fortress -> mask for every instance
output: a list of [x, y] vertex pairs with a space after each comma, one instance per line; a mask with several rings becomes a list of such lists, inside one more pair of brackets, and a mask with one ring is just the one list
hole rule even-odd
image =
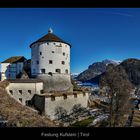
[[54, 35], [52, 29], [50, 28], [47, 35], [46, 35], [34, 42], [30, 45], [31, 51], [31, 59], [27, 60], [24, 56], [14, 56], [9, 58], [1, 63], [1, 81], [8, 81], [9, 84], [6, 88], [7, 93], [12, 97], [19, 102], [24, 105], [31, 105], [52, 119], [55, 119], [55, 111], [56, 107], [62, 107], [70, 112], [72, 108], [75, 104], [82, 104], [80, 105], [87, 108], [88, 103], [89, 93], [77, 92], [73, 92], [73, 86], [71, 82], [70, 67], [70, 51], [71, 45], [58, 37]]

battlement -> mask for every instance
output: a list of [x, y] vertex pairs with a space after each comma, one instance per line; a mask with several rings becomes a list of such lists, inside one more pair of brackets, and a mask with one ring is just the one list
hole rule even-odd
[[64, 99], [64, 100], [70, 97], [70, 96], [76, 98], [77, 98], [82, 95], [85, 96], [86, 96], [87, 93], [83, 92], [75, 92], [71, 93], [67, 92], [69, 93], [65, 93], [61, 92], [63, 93], [55, 93], [51, 94], [53, 93], [49, 94], [47, 93], [41, 95], [41, 96], [45, 96], [45, 98], [50, 98], [52, 102], [53, 101], [56, 101], [54, 100], [58, 98], [56, 97], [60, 97]]
[[79, 104], [81, 104], [81, 106], [86, 108], [88, 105], [89, 93], [87, 92], [76, 92], [72, 93], [57, 93], [51, 94], [49, 95], [48, 93], [40, 95], [35, 95], [34, 98], [34, 107], [38, 109], [38, 110], [46, 115], [53, 120], [54, 118], [55, 120], [55, 115], [56, 111], [55, 113], [57, 107], [61, 107], [65, 109], [68, 113], [68, 115], [71, 111], [74, 105]]

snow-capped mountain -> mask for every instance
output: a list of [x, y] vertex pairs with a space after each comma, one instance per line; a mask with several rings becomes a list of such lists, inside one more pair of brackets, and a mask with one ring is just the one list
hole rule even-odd
[[106, 59], [102, 61], [105, 65], [112, 64], [117, 65], [121, 63], [121, 61], [119, 60], [112, 60]]
[[76, 79], [76, 77], [80, 74], [78, 73], [71, 73], [71, 77], [74, 79]]

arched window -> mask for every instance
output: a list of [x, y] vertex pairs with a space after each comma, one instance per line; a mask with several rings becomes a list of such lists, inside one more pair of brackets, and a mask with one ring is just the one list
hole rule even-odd
[[48, 75], [52, 76], [53, 75], [52, 72], [49, 72]]

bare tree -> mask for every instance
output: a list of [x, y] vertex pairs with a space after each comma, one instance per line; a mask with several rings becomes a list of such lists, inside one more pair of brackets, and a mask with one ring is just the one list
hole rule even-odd
[[111, 65], [110, 65], [107, 70], [103, 77], [102, 77], [100, 82], [101, 86], [108, 86], [110, 90], [109, 89], [110, 103], [110, 118], [109, 125], [112, 127], [120, 126], [124, 126], [127, 120], [125, 116], [128, 115], [131, 110], [131, 106], [129, 102], [130, 92], [131, 92], [133, 87], [131, 83], [128, 79], [128, 77], [124, 69], [120, 66], [115, 67]]

